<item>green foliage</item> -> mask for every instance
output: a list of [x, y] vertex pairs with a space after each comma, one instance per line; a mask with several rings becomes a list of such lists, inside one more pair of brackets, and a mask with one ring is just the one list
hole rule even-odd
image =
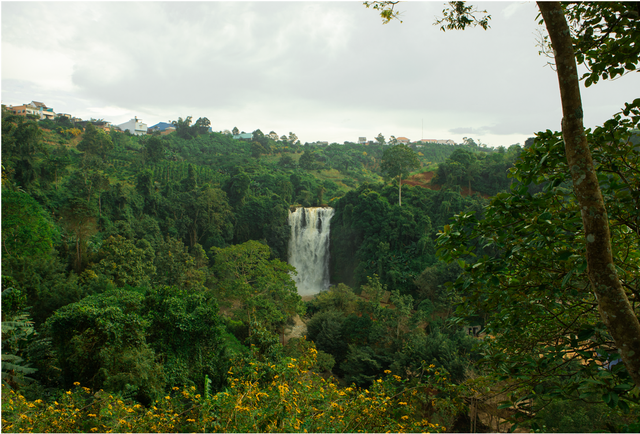
[[312, 151], [310, 149], [306, 149], [303, 154], [299, 159], [298, 164], [302, 169], [307, 170], [316, 170], [321, 168], [322, 166], [318, 160], [316, 154]]
[[108, 154], [114, 147], [111, 137], [104, 132], [104, 130], [96, 128], [92, 123], [87, 123], [83, 137], [81, 142], [78, 144], [77, 149], [85, 153], [86, 156], [97, 156], [101, 157], [103, 161], [106, 160]]
[[[32, 380], [27, 376], [37, 371], [28, 365], [21, 356], [26, 346], [26, 344], [36, 333], [29, 315], [27, 312], [20, 308], [19, 298], [23, 298], [19, 290], [12, 287], [2, 288], [2, 384], [15, 388], [25, 383], [25, 381]], [[3, 287], [6, 279], [3, 276]]]
[[94, 266], [90, 267], [91, 271], [97, 274], [101, 274], [114, 282], [117, 287], [123, 287], [127, 285], [135, 287], [146, 286], [152, 281], [156, 271], [153, 261], [155, 253], [149, 242], [145, 240], [141, 240], [135, 243], [120, 236], [108, 238], [103, 244], [98, 254], [98, 261]]
[[58, 234], [45, 210], [28, 193], [3, 189], [2, 196], [2, 246], [3, 256], [25, 257], [34, 260], [44, 259], [52, 254], [53, 244]]
[[230, 384], [226, 390], [210, 395], [196, 393], [195, 387], [174, 387], [171, 393], [155, 401], [147, 408], [104, 392], [95, 395], [80, 383], [49, 404], [41, 400], [27, 401], [22, 395], [5, 389], [2, 394], [4, 429], [13, 431], [54, 432], [196, 432], [358, 432], [413, 432], [418, 431], [445, 432], [455, 416], [464, 410], [463, 401], [447, 380], [446, 373], [433, 367], [424, 366], [415, 378], [408, 380], [387, 372], [367, 389], [352, 387], [341, 388], [312, 372], [316, 362], [316, 351], [312, 346], [299, 358], [287, 358], [277, 363], [241, 360], [229, 370]]
[[187, 248], [180, 240], [170, 237], [156, 245], [155, 252], [154, 264], [156, 272], [153, 282], [156, 285], [166, 285], [182, 287], [196, 287], [203, 284], [206, 279], [205, 271], [203, 269], [208, 263], [208, 259], [201, 245], [196, 245], [194, 248], [198, 256], [194, 257], [188, 253]]
[[398, 178], [399, 199], [398, 202], [400, 206], [401, 204], [402, 178], [406, 178], [410, 172], [419, 168], [420, 164], [418, 157], [413, 150], [406, 145], [402, 144], [389, 147], [384, 151], [381, 165], [381, 169], [386, 178]]
[[[557, 396], [569, 399], [585, 399], [591, 402], [603, 400], [612, 407], [627, 408], [639, 399], [631, 391], [633, 384], [623, 364], [608, 365], [619, 357], [610, 335], [602, 322], [586, 271], [584, 232], [575, 195], [567, 188], [568, 172], [560, 133], [548, 131], [539, 133], [533, 145], [525, 150], [511, 172], [516, 181], [509, 193], [501, 193], [491, 200], [482, 221], [471, 213], [460, 213], [452, 226], [446, 226], [438, 239], [439, 253], [444, 260], [458, 262], [464, 272], [455, 282], [454, 289], [461, 297], [457, 313], [467, 318], [481, 316], [487, 318], [486, 331], [494, 337], [484, 341], [485, 362], [499, 375], [516, 379], [521, 388], [521, 398], [535, 396], [539, 406]], [[640, 253], [638, 249], [638, 171], [638, 143], [633, 131], [637, 127], [639, 99], [588, 135], [610, 221], [613, 255], [616, 262], [616, 270], [629, 298], [633, 298], [640, 280]], [[543, 183], [543, 190], [531, 195], [529, 186]]]
[[[443, 31], [450, 30], [463, 30], [468, 27], [474, 27], [479, 26], [486, 30], [490, 27], [489, 22], [491, 16], [487, 15], [487, 11], [480, 11], [474, 8], [474, 6], [468, 5], [463, 1], [451, 1], [448, 8], [442, 10], [443, 18], [436, 20], [435, 25], [441, 25], [440, 29]], [[479, 19], [474, 15], [478, 13], [486, 14]]]
[[151, 136], [145, 144], [145, 148], [147, 157], [150, 161], [155, 163], [161, 161], [165, 155], [166, 141], [161, 138], [157, 136]]
[[512, 145], [509, 149], [491, 153], [484, 153], [472, 152], [463, 148], [456, 149], [445, 162], [438, 165], [436, 175], [431, 182], [447, 188], [466, 187], [475, 191], [492, 196], [509, 188], [511, 181], [507, 176], [508, 170], [519, 156], [522, 149], [519, 145]]
[[628, 418], [613, 410], [604, 404], [597, 404], [568, 400], [559, 400], [550, 403], [548, 406], [537, 412], [534, 419], [527, 425], [534, 429], [534, 432], [555, 432], [559, 433], [578, 432], [624, 432], [617, 430], [617, 426], [622, 425]]
[[[22, 390], [30, 396], [56, 396], [56, 387], [69, 387], [77, 381], [150, 404], [173, 384], [202, 389], [207, 382], [212, 395], [228, 386], [227, 373], [231, 364], [267, 363], [281, 367], [288, 351], [279, 342], [293, 314], [304, 314], [304, 307], [290, 277], [291, 267], [281, 261], [287, 259], [289, 238], [288, 211], [290, 205], [338, 204], [348, 190], [369, 181], [379, 181], [384, 146], [349, 143], [324, 146], [299, 145], [294, 134], [277, 143], [256, 130], [252, 141], [260, 145], [259, 159], [251, 159], [252, 144], [209, 131], [204, 119], [178, 135], [142, 137], [88, 127], [78, 149], [68, 126], [56, 131], [44, 131], [36, 124], [3, 114], [3, 281], [16, 289], [9, 298], [3, 296], [3, 320], [28, 308], [32, 317], [21, 317], [35, 331], [16, 346], [5, 345], [5, 368], [14, 365], [35, 370], [27, 375], [35, 380]], [[335, 230], [350, 234], [357, 243], [364, 244], [362, 259], [374, 254], [375, 263], [358, 268], [361, 281], [383, 269], [375, 287], [389, 286], [399, 310], [377, 308], [355, 296], [351, 289], [341, 284], [309, 306], [310, 311], [333, 312], [339, 328], [317, 340], [331, 352], [320, 351], [313, 371], [328, 377], [330, 370], [362, 385], [370, 385], [393, 361], [392, 357], [417, 321], [410, 310], [415, 292], [411, 282], [433, 259], [431, 206], [440, 209], [436, 191], [405, 187], [407, 202], [401, 211], [395, 204], [394, 187], [367, 184], [342, 205], [356, 205], [362, 192], [372, 195]], [[423, 145], [419, 161], [442, 161], [459, 146]], [[97, 427], [88, 415], [82, 422], [83, 432]], [[68, 405], [72, 396], [86, 396], [82, 389], [64, 395]], [[296, 160], [306, 154], [311, 164], [299, 167]], [[349, 253], [336, 243], [338, 257]], [[451, 212], [460, 204], [449, 198]], [[362, 261], [344, 264], [355, 270]], [[62, 146], [43, 145], [43, 139]]]
[[49, 318], [45, 325], [46, 332], [51, 338], [66, 387], [70, 387], [73, 382], [79, 381], [97, 389], [103, 388], [107, 390], [126, 391], [133, 394], [139, 400], [146, 401], [160, 394], [163, 383], [162, 366], [155, 361], [155, 354], [146, 341], [147, 329], [150, 325], [150, 321], [144, 318], [144, 296], [136, 291], [118, 290], [84, 298], [79, 302], [62, 307]]
[[10, 114], [7, 110], [2, 110], [2, 154], [3, 172], [11, 173], [16, 183], [25, 188], [38, 179], [37, 155], [46, 152], [46, 148], [42, 145], [42, 138], [43, 134], [35, 121], [25, 119], [24, 117]]
[[201, 387], [206, 375], [215, 391], [219, 390], [225, 382], [230, 358], [223, 336], [223, 332], [217, 304], [210, 291], [203, 290], [183, 289], [167, 286], [159, 286], [146, 293], [145, 301], [146, 317], [150, 322], [147, 340], [156, 353], [164, 355], [163, 372], [167, 383]]
[[367, 184], [346, 194], [334, 205], [336, 212], [331, 222], [331, 250], [330, 269], [333, 281], [343, 282], [354, 287], [366, 283], [367, 277], [377, 274], [388, 287], [417, 297], [417, 287], [415, 282], [425, 268], [435, 263], [434, 239], [437, 228], [442, 227], [452, 215], [466, 209], [482, 210], [483, 199], [476, 197], [462, 197], [459, 193], [448, 190], [434, 191], [418, 187], [406, 187], [404, 207], [390, 204], [396, 201], [393, 187]]
[[[333, 287], [310, 303], [310, 310], [321, 309], [307, 321], [307, 337], [314, 342], [318, 349], [331, 355], [335, 361], [334, 371], [348, 384], [352, 383], [364, 387], [368, 386], [388, 368], [398, 373], [419, 372], [422, 360], [448, 371], [453, 381], [460, 383], [466, 379], [472, 364], [479, 356], [474, 347], [474, 340], [459, 328], [447, 329], [442, 328], [421, 310], [414, 310], [414, 301], [410, 295], [402, 295], [397, 291], [387, 292], [376, 276], [368, 279], [368, 284], [363, 286], [361, 296], [357, 298], [350, 289], [343, 285], [339, 288]], [[425, 332], [425, 323], [429, 326]]]
[[269, 260], [271, 253], [269, 247], [256, 241], [248, 241], [244, 243], [224, 248], [211, 248], [212, 269], [218, 281], [217, 289], [222, 297], [239, 302], [239, 308], [234, 311], [234, 315], [248, 327], [248, 336], [251, 337], [255, 322], [275, 333], [289, 318], [297, 313], [303, 313], [301, 300], [290, 274], [296, 271], [293, 267], [277, 259]]
[[629, 72], [636, 71], [640, 57], [640, 32], [637, 27], [640, 20], [640, 11], [636, 4], [623, 2], [608, 2], [606, 3], [572, 4], [565, 6], [566, 15], [572, 29], [577, 62], [586, 66], [587, 70], [581, 78], [585, 80], [585, 87], [596, 83], [601, 79], [613, 79]]

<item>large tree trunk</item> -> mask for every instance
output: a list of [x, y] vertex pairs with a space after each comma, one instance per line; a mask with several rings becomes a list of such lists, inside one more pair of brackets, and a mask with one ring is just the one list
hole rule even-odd
[[537, 2], [553, 46], [563, 111], [562, 128], [567, 160], [573, 183], [574, 192], [580, 205], [585, 238], [589, 280], [597, 297], [600, 313], [619, 350], [623, 361], [635, 384], [640, 387], [640, 323], [631, 306], [615, 270], [612, 254], [608, 218], [584, 130], [583, 115], [576, 60], [569, 28], [561, 4], [557, 2]]

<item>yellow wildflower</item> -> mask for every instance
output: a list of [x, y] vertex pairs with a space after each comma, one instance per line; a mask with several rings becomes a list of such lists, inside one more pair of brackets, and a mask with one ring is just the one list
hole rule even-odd
[[73, 385], [76, 386], [80, 386], [80, 382], [74, 382]]

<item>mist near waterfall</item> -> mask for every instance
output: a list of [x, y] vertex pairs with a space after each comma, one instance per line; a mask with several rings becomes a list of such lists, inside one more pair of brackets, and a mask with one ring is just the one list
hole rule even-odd
[[328, 288], [330, 283], [329, 274], [329, 255], [330, 221], [334, 214], [334, 209], [329, 207], [321, 207], [305, 208], [301, 207], [289, 212], [288, 222], [291, 227], [291, 237], [289, 243], [289, 264], [295, 267], [297, 271], [297, 276], [293, 276], [299, 295], [303, 296], [316, 294]]

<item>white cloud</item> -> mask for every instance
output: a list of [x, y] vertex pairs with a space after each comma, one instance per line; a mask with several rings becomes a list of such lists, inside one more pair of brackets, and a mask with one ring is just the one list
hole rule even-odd
[[9, 42], [2, 41], [2, 79], [24, 80], [43, 88], [67, 91], [74, 89], [71, 77], [74, 63], [72, 59], [65, 54], [49, 50], [45, 47], [19, 47]]
[[[424, 118], [424, 137], [462, 139], [460, 127], [506, 146], [540, 129], [559, 128], [560, 110], [557, 79], [535, 47], [536, 7], [530, 2], [477, 4], [492, 15], [491, 30], [443, 31], [432, 25], [444, 6], [433, 2], [400, 2], [404, 22], [382, 25], [378, 13], [357, 2], [2, 2], [2, 81], [3, 103], [16, 104], [38, 99], [57, 106], [53, 108], [80, 116], [92, 116], [122, 123], [137, 115], [149, 124], [189, 115], [209, 117], [215, 130], [237, 127], [246, 131], [275, 129], [279, 134], [295, 131], [302, 141], [324, 140], [341, 142], [379, 134], [421, 138]], [[629, 76], [611, 86], [598, 84], [585, 92], [585, 112], [590, 122], [599, 122], [616, 111], [629, 96]]]

